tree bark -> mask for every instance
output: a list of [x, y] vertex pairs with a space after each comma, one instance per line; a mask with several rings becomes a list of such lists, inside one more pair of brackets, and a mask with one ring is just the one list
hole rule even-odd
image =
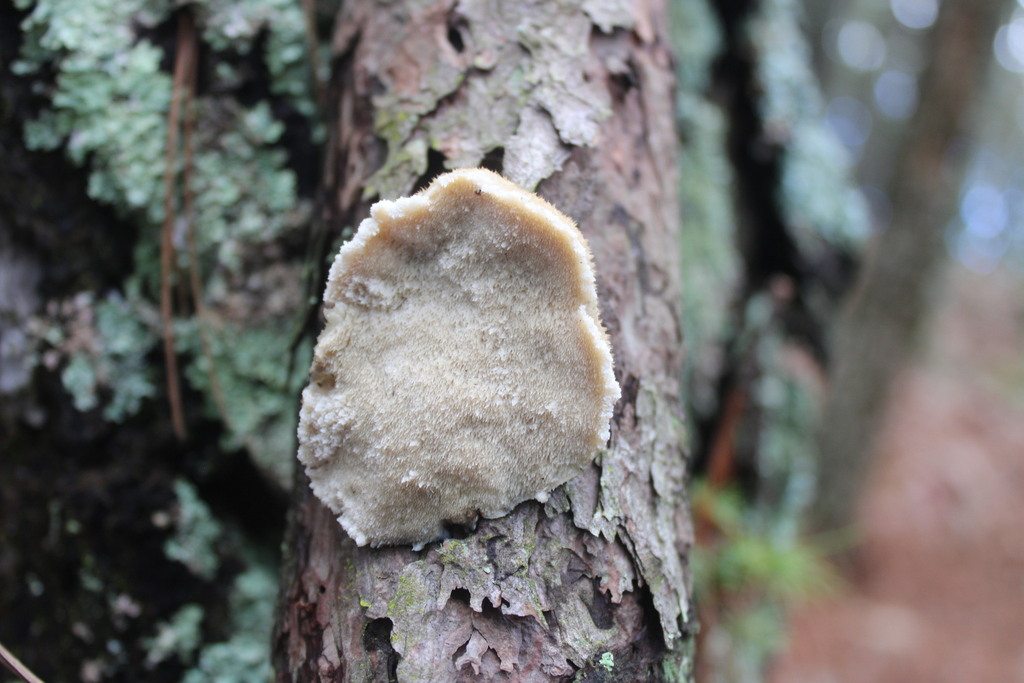
[[589, 469], [556, 491], [548, 503], [525, 502], [503, 519], [483, 520], [467, 536], [432, 543], [418, 553], [407, 547], [357, 548], [298, 473], [291, 506], [274, 653], [278, 680], [491, 680], [544, 681], [603, 674], [612, 680], [677, 680], [688, 675], [692, 642], [687, 562], [691, 533], [683, 485], [685, 469], [681, 440], [678, 237], [670, 56], [663, 33], [665, 9], [659, 0], [565, 2], [489, 0], [379, 3], [357, 0], [341, 8], [332, 50], [336, 66], [330, 99], [334, 106], [325, 185], [325, 228], [334, 236], [357, 224], [373, 199], [407, 194], [447, 167], [484, 165], [539, 193], [577, 221], [594, 254], [603, 320], [610, 334], [622, 398], [614, 413], [611, 442]]

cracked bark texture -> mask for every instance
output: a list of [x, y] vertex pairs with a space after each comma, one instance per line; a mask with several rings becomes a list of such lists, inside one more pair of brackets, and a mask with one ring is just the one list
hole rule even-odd
[[311, 491], [299, 467], [290, 511], [278, 619], [273, 646], [278, 680], [384, 681], [501, 680], [678, 680], [689, 676], [692, 642], [687, 559], [693, 535], [685, 502], [679, 376], [681, 360], [678, 303], [678, 236], [670, 55], [664, 34], [665, 6], [658, 0], [399, 0], [389, 3], [354, 0], [341, 7], [333, 42], [332, 115], [325, 178], [324, 228], [334, 236], [356, 225], [376, 198], [393, 198], [419, 188], [444, 169], [483, 164], [536, 191], [577, 221], [594, 253], [602, 315], [610, 335], [623, 396], [616, 408], [609, 445], [588, 470], [554, 492], [548, 503], [526, 502], [502, 519], [482, 520], [474, 531], [412, 551], [409, 547], [357, 548]]

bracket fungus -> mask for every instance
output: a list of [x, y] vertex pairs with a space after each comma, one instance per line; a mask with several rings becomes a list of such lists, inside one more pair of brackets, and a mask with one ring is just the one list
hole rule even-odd
[[426, 189], [409, 197], [376, 203], [332, 264], [324, 297], [326, 324], [319, 337], [300, 414], [298, 455], [310, 479], [312, 489], [358, 545], [424, 544], [443, 536], [447, 524], [472, 525], [478, 517], [498, 518], [529, 498], [545, 501], [549, 492], [583, 470], [607, 441], [613, 406], [619, 395], [608, 339], [599, 318], [592, 256], [576, 224], [543, 199], [484, 169], [463, 169], [441, 175]]

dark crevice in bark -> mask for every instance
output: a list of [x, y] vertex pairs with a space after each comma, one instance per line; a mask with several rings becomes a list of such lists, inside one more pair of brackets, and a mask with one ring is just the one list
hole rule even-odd
[[464, 18], [453, 12], [449, 17], [446, 36], [453, 49], [459, 54], [463, 53], [466, 47], [466, 42], [463, 36], [468, 29], [468, 23]]
[[480, 167], [499, 173], [503, 172], [504, 157], [505, 151], [504, 147], [500, 146], [487, 152], [484, 156], [480, 163]]
[[632, 374], [626, 374], [617, 378], [621, 391], [621, 398], [616, 404], [613, 410], [613, 421], [617, 424], [621, 423], [626, 414], [627, 408], [631, 410], [635, 405], [639, 389], [640, 380]]
[[[287, 498], [280, 488], [269, 483], [268, 479], [255, 466], [252, 458], [244, 451], [236, 451], [221, 457], [220, 466], [198, 488], [202, 499], [217, 503], [213, 507], [221, 519], [225, 516], [235, 519], [243, 530], [253, 538], [265, 539], [275, 552], [279, 552], [280, 541], [283, 537]], [[218, 435], [201, 436], [203, 443], [218, 443]]]
[[614, 624], [613, 612], [615, 608], [611, 601], [610, 597], [607, 593], [600, 590], [600, 580], [591, 578], [592, 593], [590, 601], [587, 602], [588, 611], [594, 624], [599, 628], [606, 629], [612, 628]]
[[[803, 299], [807, 283], [811, 281], [831, 297], [840, 297], [849, 285], [856, 263], [852, 253], [837, 249], [822, 251], [815, 262], [808, 262], [797, 250], [779, 203], [781, 167], [785, 149], [766, 134], [759, 110], [758, 94], [763, 86], [757, 81], [753, 52], [745, 32], [747, 23], [760, 6], [760, 0], [725, 0], [714, 4], [723, 28], [725, 46], [713, 69], [713, 90], [730, 123], [728, 142], [737, 188], [736, 212], [740, 251], [744, 260], [744, 288], [739, 306], [744, 305], [755, 293], [777, 289], [781, 285], [791, 290], [780, 317], [789, 336], [806, 344], [817, 360], [824, 363], [827, 353], [822, 326]], [[741, 318], [738, 309], [733, 316]]]
[[439, 150], [432, 148], [427, 152], [427, 167], [425, 171], [417, 180], [413, 187], [412, 192], [417, 192], [425, 188], [439, 175], [446, 171], [444, 154]]
[[[652, 592], [645, 587], [636, 588], [637, 600], [641, 606], [645, 621], [643, 628], [637, 634], [633, 641], [634, 650], [644, 649], [657, 653], [665, 652], [667, 648], [663, 630], [655, 607]], [[649, 656], [645, 657], [639, 658], [648, 662], [657, 660]]]
[[553, 610], [547, 610], [542, 612], [542, 616], [544, 621], [550, 629], [556, 630], [558, 629], [559, 621], [557, 616]]
[[[711, 4], [717, 14], [725, 43], [712, 68], [711, 98], [725, 114], [729, 127], [727, 134], [728, 152], [735, 177], [734, 209], [737, 222], [736, 230], [737, 248], [743, 259], [742, 289], [731, 303], [730, 320], [742, 320], [744, 307], [751, 293], [758, 291], [755, 283], [762, 283], [771, 268], [768, 264], [778, 260], [778, 255], [758, 254], [757, 235], [761, 230], [762, 221], [770, 227], [771, 232], [786, 234], [772, 194], [778, 178], [777, 164], [765, 157], [766, 148], [754, 145], [761, 131], [751, 89], [753, 85], [753, 66], [749, 49], [742, 35], [742, 28], [758, 0], [722, 0]], [[738, 372], [734, 363], [727, 363], [717, 381], [716, 392], [718, 409], [711, 415], [693, 420], [699, 446], [692, 455], [691, 474], [695, 476], [707, 476], [712, 447], [726, 417], [724, 408], [730, 395], [738, 385]], [[739, 330], [733, 329], [730, 338], [723, 343], [724, 352], [731, 357]], [[774, 251], [778, 245], [769, 245]], [[759, 152], [755, 160], [754, 149]]]
[[[501, 558], [507, 553], [508, 538], [502, 535], [498, 535], [488, 539], [486, 543], [486, 553], [492, 565], [496, 567], [506, 566], [507, 563], [503, 562]], [[504, 580], [509, 574], [509, 572], [500, 572], [494, 577], [498, 580]]]
[[468, 590], [460, 588], [456, 588], [451, 591], [449, 597], [449, 601], [452, 601], [464, 604], [468, 606], [470, 603], [471, 596]]
[[[183, 6], [168, 13], [164, 20], [152, 26], [137, 24], [132, 27], [136, 44], [143, 41], [151, 43], [161, 51], [159, 67], [168, 76], [173, 76], [178, 40], [178, 28], [182, 14], [194, 15], [193, 10]], [[208, 63], [209, 48], [200, 40], [197, 44], [199, 66], [196, 82], [196, 96], [202, 96], [208, 91], [210, 80], [202, 70], [202, 65]], [[254, 50], [233, 65], [245, 71], [254, 67], [259, 55], [262, 51], [262, 46], [258, 51]], [[254, 92], [240, 90], [239, 94], [245, 98], [241, 103], [251, 106], [258, 101]]]
[[460, 540], [468, 537], [473, 531], [465, 526], [466, 525], [450, 522], [444, 525], [444, 534], [443, 538]]
[[626, 62], [627, 69], [624, 71], [610, 74], [608, 80], [608, 88], [614, 102], [619, 103], [623, 102], [630, 91], [639, 86], [639, 78], [635, 64], [631, 59]]
[[393, 625], [390, 619], [384, 618], [377, 618], [368, 623], [363, 633], [363, 646], [375, 667], [376, 672], [387, 676], [374, 676], [375, 680], [385, 680], [389, 683], [397, 683], [397, 668], [399, 656], [391, 644], [391, 637]]

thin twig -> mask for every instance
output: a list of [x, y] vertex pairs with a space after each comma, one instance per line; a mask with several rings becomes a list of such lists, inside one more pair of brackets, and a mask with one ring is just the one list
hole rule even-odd
[[38, 677], [16, 657], [0, 643], [0, 662], [14, 674], [19, 677], [26, 683], [43, 683], [42, 679]]
[[186, 11], [179, 15], [177, 44], [171, 105], [168, 118], [165, 179], [164, 218], [161, 240], [161, 316], [163, 324], [164, 351], [168, 388], [168, 397], [174, 431], [177, 437], [183, 440], [186, 435], [176, 357], [174, 347], [173, 315], [171, 293], [171, 276], [175, 251], [173, 240], [173, 231], [176, 214], [174, 210], [175, 164], [177, 154], [178, 132], [186, 76], [194, 68], [192, 64], [195, 59], [195, 29], [190, 16]]
[[735, 456], [737, 436], [747, 403], [746, 392], [742, 386], [735, 386], [729, 391], [718, 427], [715, 431], [710, 445], [707, 472], [708, 483], [712, 488], [719, 489], [730, 483], [735, 478]]

